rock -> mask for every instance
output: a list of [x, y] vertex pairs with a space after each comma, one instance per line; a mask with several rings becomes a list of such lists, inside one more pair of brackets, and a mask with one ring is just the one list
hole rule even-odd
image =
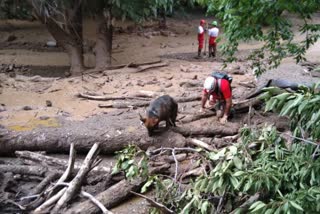
[[16, 40], [18, 38], [14, 35], [9, 35], [7, 39], [8, 43], [9, 42]]
[[14, 78], [16, 77], [16, 73], [14, 72], [10, 72], [9, 75], [9, 77]]
[[47, 47], [57, 47], [57, 45], [56, 41], [48, 41], [46, 44]]
[[26, 111], [31, 110], [32, 110], [32, 107], [28, 106], [24, 106], [22, 109]]
[[145, 84], [142, 82], [144, 81], [138, 80], [136, 84], [137, 85], [143, 87], [144, 87]]
[[67, 71], [64, 73], [65, 77], [70, 77], [71, 75], [72, 74], [68, 71]]
[[158, 31], [153, 31], [152, 34], [152, 36], [159, 36], [160, 34], [160, 32]]
[[168, 37], [170, 34], [170, 32], [169, 31], [165, 31], [161, 30], [160, 33], [162, 36]]
[[0, 112], [6, 111], [5, 105], [3, 104], [1, 104], [0, 107]]
[[174, 84], [170, 83], [167, 83], [163, 86], [166, 88], [168, 88], [172, 86]]
[[14, 65], [12, 64], [10, 64], [7, 69], [7, 72], [13, 71], [14, 67]]
[[197, 75], [193, 75], [195, 76], [191, 79], [195, 80], [199, 77]]
[[180, 82], [179, 84], [181, 88], [182, 86], [185, 87], [189, 88], [190, 87], [200, 87], [201, 85], [202, 84], [198, 81], [183, 81], [185, 82]]
[[50, 100], [46, 100], [46, 106], [48, 107], [52, 107], [52, 102]]
[[174, 76], [172, 75], [168, 76], [163, 77], [168, 80], [172, 80]]
[[133, 86], [132, 82], [129, 82], [125, 85], [128, 86]]
[[47, 116], [40, 116], [39, 119], [42, 120], [47, 120], [51, 117]]

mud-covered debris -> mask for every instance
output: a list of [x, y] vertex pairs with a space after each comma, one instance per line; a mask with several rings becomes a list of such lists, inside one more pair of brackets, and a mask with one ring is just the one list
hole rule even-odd
[[52, 107], [52, 102], [50, 100], [46, 100], [46, 106], [48, 107]]
[[10, 34], [7, 38], [7, 41], [10, 42], [15, 40], [18, 38], [16, 36], [11, 34], [11, 36]]
[[47, 116], [40, 116], [39, 119], [42, 120], [47, 120], [51, 117]]
[[172, 87], [174, 85], [171, 83], [167, 83], [163, 86], [166, 88]]
[[22, 109], [26, 111], [34, 109], [30, 106], [24, 106]]

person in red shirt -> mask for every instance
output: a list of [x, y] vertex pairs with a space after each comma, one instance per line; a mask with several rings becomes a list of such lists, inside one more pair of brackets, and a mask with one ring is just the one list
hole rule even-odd
[[216, 49], [217, 45], [216, 42], [216, 38], [217, 38], [219, 34], [219, 30], [217, 26], [218, 25], [217, 21], [213, 21], [212, 24], [213, 27], [211, 29], [210, 28], [208, 32], [209, 38], [209, 57], [215, 57], [216, 55]]
[[201, 106], [201, 110], [199, 111], [203, 112], [205, 109], [206, 103], [208, 99], [211, 106], [215, 106], [219, 120], [222, 123], [226, 123], [231, 110], [232, 102], [232, 93], [230, 84], [228, 80], [224, 79], [218, 79], [212, 76], [208, 76], [210, 77], [207, 77], [204, 83], [204, 87], [202, 93]]
[[204, 43], [205, 31], [204, 24], [205, 26], [205, 20], [201, 20], [200, 23], [200, 25], [198, 27], [198, 57], [201, 57], [201, 53], [203, 48]]

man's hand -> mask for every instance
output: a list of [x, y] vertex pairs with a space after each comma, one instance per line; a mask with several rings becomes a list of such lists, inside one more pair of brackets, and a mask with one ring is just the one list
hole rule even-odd
[[225, 124], [227, 121], [228, 116], [226, 115], [223, 116], [223, 117], [219, 119], [220, 123]]

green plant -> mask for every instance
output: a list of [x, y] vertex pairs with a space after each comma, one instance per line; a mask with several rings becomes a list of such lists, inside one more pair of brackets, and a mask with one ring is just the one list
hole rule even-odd
[[146, 177], [148, 174], [147, 158], [146, 153], [138, 149], [139, 148], [134, 145], [130, 145], [120, 151], [116, 152], [117, 156], [117, 161], [114, 167], [113, 168], [112, 174], [115, 174], [123, 170], [125, 172], [126, 178], [131, 179], [137, 177], [138, 175], [141, 177]]
[[319, 109], [320, 101], [320, 93], [319, 89], [320, 83], [315, 84], [311, 87], [300, 86], [299, 90], [293, 93], [289, 92], [280, 91], [277, 89], [279, 93], [274, 93], [275, 88], [269, 88], [265, 89], [265, 93], [260, 96], [266, 101], [265, 111], [271, 111], [279, 112], [279, 116], [289, 116], [291, 123], [291, 127], [293, 131], [294, 136], [305, 138], [309, 138], [314, 141], [320, 140], [320, 107]]

